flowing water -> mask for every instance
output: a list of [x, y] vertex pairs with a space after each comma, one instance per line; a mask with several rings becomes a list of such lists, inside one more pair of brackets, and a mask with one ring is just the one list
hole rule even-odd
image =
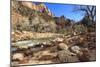
[[46, 44], [51, 42], [54, 38], [55, 37], [50, 37], [48, 38], [43, 38], [33, 39], [29, 40], [19, 41], [12, 43], [12, 46], [11, 51], [16, 51], [18, 49], [15, 47], [23, 47], [21, 48], [26, 47], [33, 47], [37, 45], [42, 43]]

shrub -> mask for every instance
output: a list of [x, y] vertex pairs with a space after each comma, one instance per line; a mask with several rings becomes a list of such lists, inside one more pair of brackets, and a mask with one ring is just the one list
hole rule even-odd
[[76, 34], [80, 34], [88, 32], [87, 31], [87, 27], [83, 26], [85, 25], [80, 24], [79, 25], [75, 25], [74, 24], [73, 29]]

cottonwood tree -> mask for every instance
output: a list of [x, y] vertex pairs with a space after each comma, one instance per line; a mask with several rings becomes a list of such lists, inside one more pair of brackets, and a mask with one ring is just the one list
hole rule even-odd
[[88, 18], [91, 22], [95, 22], [96, 20], [96, 6], [89, 6], [91, 5], [83, 6], [82, 5], [74, 8], [76, 9], [73, 11], [82, 11], [84, 13], [84, 17], [88, 17]]

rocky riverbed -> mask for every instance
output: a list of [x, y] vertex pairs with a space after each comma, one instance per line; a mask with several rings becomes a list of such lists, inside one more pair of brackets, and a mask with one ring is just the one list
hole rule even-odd
[[38, 64], [45, 64], [58, 63], [62, 63], [77, 62], [95, 61], [96, 59], [96, 49], [95, 38], [95, 34], [96, 33], [93, 32], [89, 33], [82, 35], [83, 34], [79, 35], [70, 35], [64, 36], [66, 35], [61, 36], [44, 38], [40, 38], [28, 40], [21, 41], [23, 40], [17, 41], [12, 43], [12, 65], [23, 65]]

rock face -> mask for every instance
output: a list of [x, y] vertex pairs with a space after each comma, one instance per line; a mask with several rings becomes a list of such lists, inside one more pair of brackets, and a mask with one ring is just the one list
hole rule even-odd
[[38, 3], [38, 4], [35, 2], [23, 1], [18, 2], [20, 1], [16, 1], [12, 0], [12, 6], [14, 7], [18, 6], [18, 4], [19, 2], [21, 6], [22, 5], [36, 11], [41, 12], [46, 12], [49, 16], [53, 16], [53, 13], [47, 8], [45, 4], [41, 3]]
[[37, 10], [36, 9], [36, 5], [35, 4], [31, 2], [27, 2], [23, 1], [24, 2], [21, 2], [23, 6], [25, 6], [31, 9]]
[[[53, 16], [48, 15], [48, 9], [45, 5], [40, 3], [41, 4], [35, 5], [35, 3], [32, 4], [32, 2], [25, 2], [17, 1], [19, 2], [15, 1], [12, 1], [12, 10], [11, 8], [12, 12], [11, 11], [12, 16], [11, 14], [12, 20], [12, 29], [14, 30], [18, 30], [22, 31], [23, 30], [27, 31], [40, 32], [55, 32], [56, 26], [55, 22], [52, 17]], [[41, 12], [41, 11], [43, 9], [47, 12]], [[36, 9], [34, 8], [38, 8], [38, 10]]]

